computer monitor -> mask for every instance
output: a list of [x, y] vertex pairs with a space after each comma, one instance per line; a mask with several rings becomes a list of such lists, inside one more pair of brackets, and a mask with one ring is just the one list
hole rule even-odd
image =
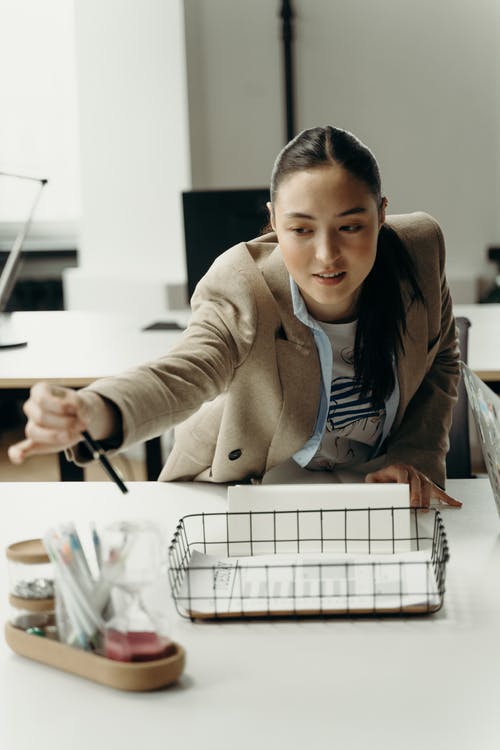
[[199, 190], [182, 192], [188, 290], [190, 298], [198, 282], [210, 267], [215, 258], [227, 249], [239, 242], [251, 240], [263, 233], [269, 220], [266, 204], [269, 200], [269, 188], [252, 188], [248, 189]]

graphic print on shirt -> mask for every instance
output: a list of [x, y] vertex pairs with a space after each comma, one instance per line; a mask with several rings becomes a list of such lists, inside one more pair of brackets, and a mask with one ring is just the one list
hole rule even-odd
[[373, 405], [370, 392], [361, 397], [361, 385], [351, 378], [341, 377], [334, 379], [331, 384], [330, 401], [327, 422], [327, 431], [342, 431], [344, 438], [348, 433], [347, 428], [360, 420], [374, 422], [376, 418], [380, 418], [383, 411]]
[[[384, 410], [374, 406], [371, 399], [371, 392], [361, 397], [361, 386], [353, 377], [337, 377], [332, 380], [330, 394], [330, 400], [326, 428], [329, 432], [338, 431], [345, 438], [350, 434], [356, 425], [356, 439], [360, 440], [360, 434], [366, 431], [372, 437], [378, 432], [382, 418], [384, 414]], [[354, 349], [350, 346], [342, 348], [339, 353], [341, 361], [350, 367], [354, 368]]]
[[343, 347], [340, 352], [340, 357], [343, 362], [351, 367], [355, 366], [354, 365], [354, 350], [350, 347]]
[[321, 324], [328, 336], [332, 346], [332, 373], [328, 397], [328, 410], [325, 426], [325, 431], [318, 449], [308, 465], [310, 470], [332, 470], [338, 465], [361, 463], [370, 459], [382, 433], [385, 416], [385, 404], [374, 404], [372, 392], [361, 396], [361, 386], [355, 375], [354, 354], [354, 347], [356, 331], [356, 321], [344, 324]]

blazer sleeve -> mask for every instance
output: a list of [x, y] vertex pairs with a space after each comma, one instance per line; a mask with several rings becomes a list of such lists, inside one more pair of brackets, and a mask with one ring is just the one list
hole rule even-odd
[[[460, 372], [458, 340], [452, 308], [452, 302], [445, 274], [445, 249], [443, 236], [438, 223], [431, 219], [437, 241], [439, 265], [438, 273], [434, 270], [434, 277], [439, 276], [438, 295], [426, 294], [431, 282], [423, 283], [422, 288], [426, 304], [428, 338], [426, 344], [424, 375], [407, 404], [402, 419], [387, 441], [385, 464], [403, 463], [411, 465], [425, 474], [441, 487], [445, 487], [446, 469], [446, 457], [449, 447], [449, 433], [453, 407], [457, 399]], [[418, 370], [418, 363], [407, 363], [407, 367]]]
[[[112, 451], [155, 437], [194, 414], [204, 402], [211, 400], [227, 389], [235, 370], [247, 357], [255, 336], [257, 311], [251, 284], [244, 273], [240, 273], [236, 263], [233, 268], [229, 259], [213, 265], [196, 290], [191, 302], [192, 314], [190, 322], [180, 341], [163, 357], [114, 376], [100, 379], [87, 387], [112, 403], [121, 416], [122, 437], [108, 446]], [[86, 457], [80, 446], [68, 451], [68, 456], [79, 463], [85, 462]]]

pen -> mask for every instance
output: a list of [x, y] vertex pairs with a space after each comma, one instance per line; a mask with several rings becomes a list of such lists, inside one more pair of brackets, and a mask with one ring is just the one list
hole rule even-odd
[[92, 538], [96, 559], [97, 564], [99, 571], [102, 569], [102, 556], [101, 541], [94, 522], [91, 525]]
[[124, 494], [128, 492], [128, 489], [125, 484], [107, 458], [99, 442], [95, 441], [87, 431], [82, 431], [82, 435], [87, 445], [91, 452], [94, 459], [99, 460], [101, 465], [108, 475], [115, 483]]
[[73, 554], [73, 558], [77, 575], [81, 584], [89, 591], [93, 585], [91, 574], [80, 540], [76, 531], [71, 531], [68, 535], [69, 543]]

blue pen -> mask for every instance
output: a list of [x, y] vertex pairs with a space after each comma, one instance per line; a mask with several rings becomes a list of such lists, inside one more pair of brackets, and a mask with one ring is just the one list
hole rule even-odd
[[97, 531], [96, 527], [94, 523], [91, 524], [92, 534], [92, 540], [94, 548], [98, 569], [101, 570], [102, 566], [102, 550], [100, 537]]

